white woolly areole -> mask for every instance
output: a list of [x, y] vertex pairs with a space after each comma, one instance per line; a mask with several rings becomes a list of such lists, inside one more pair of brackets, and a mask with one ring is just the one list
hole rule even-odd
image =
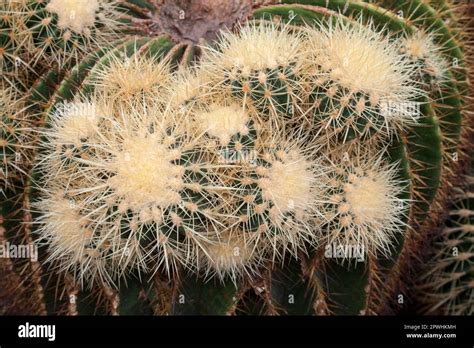
[[433, 76], [437, 78], [442, 78], [448, 70], [448, 64], [442, 57], [441, 48], [434, 43], [434, 38], [433, 34], [419, 31], [414, 34], [414, 35], [407, 37], [402, 40], [402, 44], [401, 51], [411, 59], [415, 61], [419, 60], [423, 61], [426, 66], [427, 71]]
[[279, 66], [286, 66], [296, 60], [301, 51], [301, 38], [297, 35], [291, 35], [286, 28], [278, 28], [271, 24], [251, 24], [241, 27], [237, 35], [230, 32], [224, 33], [218, 43], [218, 47], [216, 51], [209, 47], [205, 47], [206, 59], [210, 59], [214, 64], [228, 69], [239, 68], [249, 72], [253, 70], [273, 69]]
[[347, 201], [350, 205], [350, 210], [361, 223], [372, 223], [379, 220], [384, 222], [388, 217], [386, 215], [391, 213], [390, 206], [391, 202], [389, 196], [390, 192], [389, 188], [382, 178], [378, 177], [374, 178], [363, 176], [365, 177], [356, 177], [353, 183], [346, 186], [346, 191], [345, 196]]
[[51, 0], [46, 7], [48, 11], [57, 15], [58, 17], [58, 26], [61, 28], [66, 28], [71, 30], [76, 33], [80, 34], [84, 32], [85, 29], [94, 26], [96, 14], [100, 8], [100, 4], [98, 0]]
[[201, 130], [207, 132], [210, 136], [218, 138], [222, 145], [227, 145], [233, 135], [240, 133], [245, 133], [248, 131], [246, 124], [250, 118], [247, 113], [243, 108], [236, 105], [225, 106], [211, 105], [209, 110], [211, 111], [199, 113], [196, 118], [199, 126]]
[[432, 55], [435, 51], [439, 51], [439, 47], [437, 49], [433, 42], [433, 37], [418, 30], [415, 34], [408, 37], [403, 40], [403, 46], [407, 54], [416, 59], [423, 59]]
[[308, 34], [310, 42], [310, 64], [316, 63], [328, 77], [349, 90], [356, 92], [361, 91], [375, 98], [387, 98], [393, 100], [399, 100], [403, 98], [413, 98], [412, 94], [417, 90], [410, 77], [414, 67], [409, 63], [405, 61], [398, 51], [396, 43], [391, 42], [390, 39], [372, 29], [373, 25], [369, 24], [365, 26], [358, 22], [354, 25], [338, 20], [334, 26], [327, 27], [321, 23], [319, 30], [308, 29]]

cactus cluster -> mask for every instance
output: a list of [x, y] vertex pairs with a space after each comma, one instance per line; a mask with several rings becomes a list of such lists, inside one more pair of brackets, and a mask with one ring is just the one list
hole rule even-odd
[[[397, 164], [383, 165], [383, 153], [376, 153], [377, 159], [364, 158], [366, 149], [356, 141], [347, 163], [335, 164], [330, 160], [338, 161], [338, 140], [331, 141], [330, 156], [319, 144], [318, 129], [325, 127], [315, 123], [315, 135], [300, 128], [297, 121], [284, 123], [287, 107], [297, 105], [302, 110], [292, 112], [296, 119], [304, 117], [308, 110], [317, 115], [326, 115], [326, 104], [338, 109], [341, 101], [325, 101], [318, 107], [304, 100], [306, 94], [315, 94], [304, 90], [305, 67], [323, 54], [306, 41], [326, 36], [323, 31], [313, 30], [292, 35], [287, 29], [265, 24], [250, 24], [241, 28], [240, 35], [225, 34], [211, 59], [205, 55], [195, 73], [207, 82], [189, 103], [174, 110], [165, 102], [166, 94], [176, 95], [172, 86], [164, 87], [171, 78], [168, 67], [139, 58], [113, 58], [92, 73], [94, 100], [60, 105], [50, 117], [45, 137], [39, 147], [38, 170], [47, 197], [38, 203], [45, 222], [39, 231], [51, 248], [50, 261], [63, 259], [61, 269], [79, 267], [78, 278], [82, 284], [90, 271], [106, 280], [125, 274], [131, 268], [156, 270], [158, 265], [164, 265], [168, 274], [179, 265], [207, 274], [229, 275], [235, 283], [239, 275], [268, 259], [277, 264], [290, 254], [297, 258], [324, 242], [361, 244], [369, 253], [390, 255], [393, 235], [403, 229], [402, 215], [406, 212], [407, 200], [397, 197], [405, 186], [397, 177]], [[353, 95], [368, 90], [357, 101], [373, 98], [375, 86], [367, 87], [371, 79], [356, 79], [356, 74], [365, 58], [349, 52], [350, 61], [342, 67], [351, 71], [354, 80], [340, 82]], [[402, 56], [383, 62], [385, 71], [378, 69], [375, 75], [383, 79], [398, 79]], [[409, 103], [416, 85], [406, 74], [406, 81], [393, 81], [412, 93], [390, 97], [393, 103]], [[365, 101], [361, 112], [367, 120], [383, 119], [380, 126], [385, 126], [390, 115], [366, 111]], [[63, 239], [62, 219], [69, 223], [74, 215], [79, 221], [74, 232]], [[368, 41], [366, 27], [359, 40], [388, 49], [384, 41], [373, 33]], [[328, 48], [342, 42], [339, 35], [325, 39]], [[310, 78], [325, 79], [327, 72], [313, 69]], [[271, 42], [278, 46], [270, 51], [262, 42]], [[379, 109], [379, 99], [387, 97], [382, 92], [372, 106]], [[282, 57], [282, 52], [297, 53], [293, 58]], [[239, 247], [231, 247], [221, 240], [221, 235], [230, 243]], [[393, 85], [382, 83], [389, 87], [387, 92], [395, 93]], [[156, 80], [141, 76], [151, 72]], [[228, 258], [239, 257], [246, 255], [236, 263]], [[348, 30], [338, 22], [340, 33]], [[372, 53], [364, 46], [363, 53]]]
[[[359, 1], [293, 1], [256, 9], [250, 19], [220, 33], [215, 41], [196, 46], [141, 32], [157, 12], [153, 1], [61, 0], [26, 0], [1, 4], [0, 13], [1, 122], [2, 187], [6, 200], [1, 210], [25, 221], [12, 237], [34, 242], [40, 249], [40, 269], [31, 280], [48, 311], [60, 313], [70, 307], [64, 294], [109, 302], [114, 313], [146, 313], [151, 305], [155, 313], [227, 314], [254, 311], [276, 314], [384, 314], [398, 311], [396, 298], [407, 292], [430, 235], [428, 228], [441, 222], [442, 210], [450, 196], [450, 185], [468, 150], [470, 92], [468, 42], [454, 39], [464, 19], [457, 20], [459, 28], [450, 28], [436, 16], [443, 14], [421, 0], [415, 9], [407, 2], [377, 1], [377, 5]], [[456, 267], [469, 276], [471, 239], [455, 234], [464, 248], [454, 266], [446, 261], [447, 279], [461, 282], [450, 293], [459, 309], [472, 298], [472, 283]], [[44, 69], [46, 60], [55, 61], [52, 70]], [[15, 163], [15, 155], [27, 160]], [[189, 299], [178, 303], [179, 294]], [[400, 9], [407, 17], [394, 14]]]

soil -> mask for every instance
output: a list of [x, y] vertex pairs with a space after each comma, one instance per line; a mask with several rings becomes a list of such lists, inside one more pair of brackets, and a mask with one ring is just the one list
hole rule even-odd
[[207, 41], [211, 41], [215, 39], [221, 29], [231, 29], [238, 23], [249, 17], [253, 10], [262, 6], [276, 2], [276, 0], [151, 0], [157, 9], [155, 16], [155, 29], [160, 32], [170, 35], [173, 40], [177, 42], [189, 42], [198, 43], [203, 39]]

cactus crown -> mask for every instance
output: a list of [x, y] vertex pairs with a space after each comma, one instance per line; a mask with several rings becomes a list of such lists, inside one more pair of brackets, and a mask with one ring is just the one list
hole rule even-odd
[[96, 15], [100, 8], [99, 1], [97, 0], [80, 0], [76, 1], [70, 0], [52, 0], [46, 5], [46, 10], [58, 16], [58, 27], [64, 29], [69, 29], [78, 34], [84, 34], [90, 27], [94, 25]]
[[[194, 299], [184, 306], [170, 305], [165, 312], [212, 307], [211, 313], [232, 313], [249, 293], [270, 312], [304, 313], [386, 313], [390, 297], [401, 292], [401, 275], [422, 248], [430, 224], [439, 224], [438, 217], [457, 165], [446, 155], [467, 137], [461, 132], [470, 100], [464, 50], [446, 23], [424, 1], [415, 1], [424, 15], [412, 12], [409, 21], [394, 15], [391, 1], [381, 1], [391, 9], [348, 1], [342, 9], [338, 1], [311, 1], [320, 6], [270, 6], [254, 12], [254, 19], [221, 33], [215, 43], [202, 43], [200, 48], [158, 37], [120, 35], [147, 29], [147, 36], [158, 31], [156, 1], [72, 0], [27, 0], [0, 5], [0, 123], [1, 187], [13, 214], [30, 214], [30, 198], [34, 214], [32, 237], [27, 223], [19, 228], [27, 241], [33, 239], [42, 246], [40, 264], [64, 291], [94, 292], [138, 301], [145, 297], [152, 303], [160, 302], [148, 288], [164, 282], [174, 297], [180, 290], [191, 296], [209, 295], [211, 305]], [[467, 251], [451, 267], [463, 266], [452, 276], [462, 280], [460, 292], [473, 288], [465, 261], [473, 254]], [[321, 251], [333, 246], [358, 247], [363, 257], [354, 263], [354, 255], [345, 252], [334, 257]], [[32, 162], [21, 166], [13, 158], [19, 153], [28, 155]], [[298, 296], [296, 307], [285, 302], [288, 293]], [[9, 188], [26, 183], [18, 196]], [[464, 243], [457, 228], [455, 240], [447, 243]], [[409, 13], [411, 8], [405, 2], [396, 5]], [[455, 59], [461, 66], [451, 67], [447, 62]]]

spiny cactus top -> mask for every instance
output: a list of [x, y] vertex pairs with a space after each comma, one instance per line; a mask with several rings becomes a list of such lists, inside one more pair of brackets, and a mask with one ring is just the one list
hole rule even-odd
[[408, 202], [400, 198], [400, 194], [404, 189], [405, 183], [397, 179], [397, 164], [385, 165], [382, 157], [372, 157], [366, 153], [351, 160], [339, 159], [332, 163], [335, 168], [330, 180], [331, 192], [328, 215], [330, 222], [327, 237], [329, 243], [336, 243], [342, 245], [360, 245], [367, 253], [380, 256], [387, 256], [391, 254], [394, 242], [394, 234], [403, 232], [405, 225], [403, 218], [407, 213]]
[[[231, 93], [235, 98], [247, 100], [265, 114], [269, 112], [280, 114], [282, 118], [290, 116], [295, 113], [299, 101], [301, 101], [302, 75], [301, 71], [303, 50], [301, 34], [290, 34], [289, 30], [285, 28], [282, 30], [271, 24], [255, 24], [242, 27], [237, 35], [229, 32], [223, 33], [216, 47], [205, 47], [205, 54], [202, 63], [202, 70], [215, 90], [222, 89], [217, 93]], [[274, 118], [273, 122], [279, 120]]]
[[310, 98], [314, 105], [314, 116], [318, 127], [339, 134], [343, 140], [360, 136], [365, 137], [375, 134], [379, 136], [390, 135], [400, 128], [414, 123], [419, 115], [417, 111], [403, 106], [416, 100], [421, 94], [420, 87], [412, 77], [416, 64], [399, 54], [397, 41], [374, 30], [372, 22], [363, 26], [361, 22], [347, 23], [339, 20], [332, 26], [321, 25], [318, 29], [309, 29], [307, 43], [309, 52], [307, 60], [309, 83], [312, 89]]
[[25, 117], [25, 110], [24, 99], [14, 87], [0, 84], [0, 196], [4, 196], [6, 190], [13, 188], [15, 181], [20, 180], [20, 175], [22, 171], [22, 165], [26, 159], [25, 152], [28, 147], [27, 140], [28, 139], [24, 131], [29, 125]]
[[144, 103], [145, 102], [151, 103], [162, 100], [164, 91], [170, 82], [171, 75], [169, 71], [170, 68], [168, 62], [156, 59], [158, 57], [138, 56], [128, 57], [122, 53], [118, 56], [114, 55], [110, 57], [110, 61], [106, 64], [93, 72], [93, 83], [96, 93], [102, 94], [110, 102], [124, 106], [128, 104]]

